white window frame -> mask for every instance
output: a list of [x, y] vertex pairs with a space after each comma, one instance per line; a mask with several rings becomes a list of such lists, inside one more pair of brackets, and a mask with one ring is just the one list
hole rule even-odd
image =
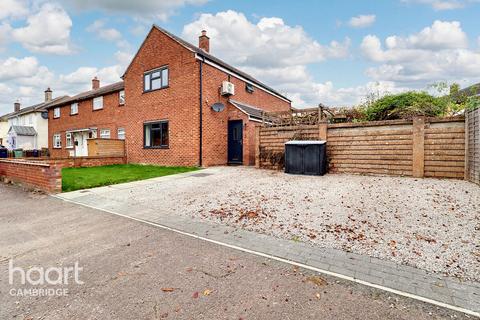
[[70, 107], [70, 115], [74, 115], [78, 114], [78, 103], [72, 103]]
[[120, 92], [119, 90], [119, 105], [123, 106], [124, 104], [125, 106], [125, 90], [121, 90]]
[[93, 110], [99, 110], [103, 109], [103, 96], [98, 96], [100, 97], [95, 97], [93, 100]]
[[[121, 127], [123, 128], [118, 128], [117, 131], [117, 139], [121, 140], [125, 140], [125, 128]], [[124, 137], [121, 137], [122, 136]]]
[[72, 148], [74, 147], [73, 140], [73, 134], [70, 132], [66, 132], [66, 148]]
[[61, 114], [61, 110], [60, 107], [55, 107], [53, 110], [53, 117], [54, 119], [59, 118], [60, 118]]
[[59, 133], [57, 133], [53, 135], [53, 148], [58, 149], [62, 148], [61, 147], [61, 134]]
[[111, 133], [110, 129], [101, 129], [100, 132], [100, 139], [110, 139], [111, 135]]

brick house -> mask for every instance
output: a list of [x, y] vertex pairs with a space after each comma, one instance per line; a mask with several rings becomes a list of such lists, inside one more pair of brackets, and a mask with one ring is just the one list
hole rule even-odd
[[[49, 131], [52, 144], [60, 139], [60, 145], [51, 145], [52, 155], [67, 155], [64, 149], [67, 145], [65, 134], [77, 130], [84, 132], [108, 128], [112, 138], [117, 137], [113, 133], [122, 128], [125, 135], [127, 160], [133, 163], [148, 163], [164, 165], [201, 166], [223, 165], [227, 163], [253, 165], [255, 157], [255, 128], [261, 121], [263, 111], [288, 111], [291, 107], [291, 100], [247, 74], [209, 54], [209, 39], [204, 30], [199, 38], [199, 48], [159, 27], [154, 24], [123, 76], [123, 82], [91, 91], [79, 95], [88, 97], [78, 103], [79, 116], [75, 117], [68, 116], [69, 102], [61, 106], [60, 117], [55, 119], [54, 108], [50, 108], [50, 126]], [[104, 98], [104, 109], [100, 111], [93, 111], [93, 99], [99, 95], [100, 90], [107, 90], [101, 93]], [[124, 93], [125, 103], [121, 108], [119, 102], [119, 92]], [[71, 102], [79, 100], [73, 97]]]
[[125, 139], [125, 112], [124, 85], [122, 81], [102, 87], [100, 87], [100, 82], [96, 77], [92, 81], [92, 89], [88, 91], [80, 93], [55, 104], [51, 104], [48, 108], [49, 112], [49, 147], [51, 156], [57, 158], [73, 156], [88, 156], [87, 140], [94, 138], [117, 139]]

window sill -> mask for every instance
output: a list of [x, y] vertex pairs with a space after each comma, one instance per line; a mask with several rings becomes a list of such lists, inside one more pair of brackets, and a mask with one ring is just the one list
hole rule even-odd
[[149, 90], [145, 90], [142, 92], [143, 94], [153, 92], [162, 90], [167, 89], [170, 87], [168, 86], [164, 86], [166, 87], [162, 87], [158, 89]]
[[165, 146], [151, 147], [144, 146], [143, 149], [169, 149], [169, 146]]
[[72, 146], [70, 147], [65, 147], [65, 149], [74, 149], [74, 147]]
[[53, 147], [53, 149], [62, 149], [62, 147]]
[[53, 119], [59, 119], [61, 117], [53, 117]]
[[103, 110], [103, 106], [102, 108], [92, 109], [93, 112], [98, 111], [99, 111]]
[[78, 111], [77, 113], [70, 114], [70, 116], [74, 116], [78, 115]]

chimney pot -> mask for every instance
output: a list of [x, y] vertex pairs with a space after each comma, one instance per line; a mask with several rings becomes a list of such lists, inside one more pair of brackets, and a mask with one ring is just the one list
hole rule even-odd
[[52, 91], [49, 86], [46, 91], [45, 89], [45, 102], [48, 102], [52, 100]]
[[202, 29], [201, 34], [199, 37], [199, 48], [207, 52], [209, 52], [209, 38], [207, 35], [207, 31]]
[[92, 89], [95, 90], [100, 88], [100, 80], [95, 76], [92, 80]]
[[14, 112], [16, 112], [20, 111], [21, 106], [20, 101], [19, 103], [18, 101], [14, 103]]

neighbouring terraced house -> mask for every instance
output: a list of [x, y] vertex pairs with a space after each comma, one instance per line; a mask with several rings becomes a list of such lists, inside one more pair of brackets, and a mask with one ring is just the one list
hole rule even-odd
[[47, 108], [50, 104], [54, 104], [60, 102], [66, 98], [66, 96], [59, 97], [54, 99], [52, 96], [52, 91], [49, 87], [45, 92], [45, 99], [43, 102], [23, 108], [19, 102], [15, 102], [13, 112], [0, 117], [0, 144], [11, 150], [16, 149], [33, 150], [37, 149], [48, 148], [48, 127]]
[[209, 54], [210, 42], [204, 30], [199, 38], [199, 46], [194, 46], [154, 24], [123, 76], [123, 81], [107, 86], [101, 87], [98, 79], [94, 79], [92, 89], [48, 107], [49, 113], [49, 146], [53, 156], [88, 156], [87, 142], [90, 138], [125, 139], [127, 161], [135, 163], [149, 163], [165, 165], [206, 166], [228, 164], [255, 164], [255, 128], [261, 121], [263, 111], [288, 111], [291, 107], [291, 101], [280, 93], [245, 73]]

